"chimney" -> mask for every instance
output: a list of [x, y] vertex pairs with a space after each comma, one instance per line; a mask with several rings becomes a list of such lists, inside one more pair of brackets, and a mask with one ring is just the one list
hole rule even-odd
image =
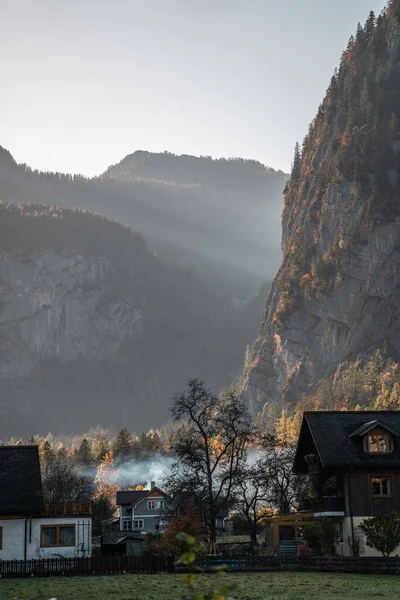
[[156, 486], [156, 485], [154, 481], [151, 481], [150, 487], [152, 491]]

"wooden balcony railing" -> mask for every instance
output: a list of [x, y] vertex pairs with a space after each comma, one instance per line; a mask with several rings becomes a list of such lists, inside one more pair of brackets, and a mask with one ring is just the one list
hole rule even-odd
[[82, 501], [80, 502], [57, 502], [49, 503], [44, 505], [43, 516], [49, 517], [66, 516], [92, 516], [93, 511], [92, 502], [90, 501]]

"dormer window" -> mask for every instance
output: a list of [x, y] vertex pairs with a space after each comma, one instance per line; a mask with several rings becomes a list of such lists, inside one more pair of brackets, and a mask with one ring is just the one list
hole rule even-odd
[[389, 453], [389, 436], [386, 434], [368, 434], [368, 452], [372, 454], [385, 453]]
[[350, 436], [350, 438], [362, 438], [363, 442], [363, 448], [364, 452], [373, 455], [380, 455], [393, 453], [398, 443], [394, 440], [400, 437], [400, 433], [385, 423], [377, 419], [359, 426]]

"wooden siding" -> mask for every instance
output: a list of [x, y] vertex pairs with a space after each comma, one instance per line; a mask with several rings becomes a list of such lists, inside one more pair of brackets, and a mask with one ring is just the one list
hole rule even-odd
[[[386, 469], [379, 468], [375, 469], [361, 469], [353, 472], [347, 476], [348, 488], [349, 492], [346, 504], [346, 515], [361, 516], [370, 516], [381, 515], [391, 511], [400, 511], [400, 473], [394, 469]], [[371, 477], [390, 477], [392, 486], [391, 497], [373, 497], [372, 492]]]
[[79, 502], [58, 502], [46, 504], [44, 506], [44, 510], [42, 511], [40, 516], [50, 517], [65, 516], [92, 516], [92, 508], [93, 506], [91, 501], [81, 501]]

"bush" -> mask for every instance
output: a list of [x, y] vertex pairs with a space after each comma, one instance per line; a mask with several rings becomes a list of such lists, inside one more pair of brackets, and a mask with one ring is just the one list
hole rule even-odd
[[305, 527], [303, 536], [311, 549], [315, 550], [318, 555], [336, 555], [336, 544], [338, 541], [338, 531], [330, 518], [321, 518], [317, 524]]
[[304, 543], [297, 547], [297, 554], [298, 558], [305, 559], [307, 559], [311, 557], [312, 551], [310, 547], [309, 546], [307, 541], [304, 541]]
[[322, 554], [321, 548], [320, 533], [320, 525], [309, 525], [304, 528], [303, 536], [305, 541], [310, 549], [314, 550], [318, 555]]
[[385, 557], [389, 557], [392, 552], [400, 545], [400, 513], [396, 512], [392, 512], [384, 515], [374, 517], [364, 520], [360, 527], [366, 537], [368, 546], [376, 549]]

